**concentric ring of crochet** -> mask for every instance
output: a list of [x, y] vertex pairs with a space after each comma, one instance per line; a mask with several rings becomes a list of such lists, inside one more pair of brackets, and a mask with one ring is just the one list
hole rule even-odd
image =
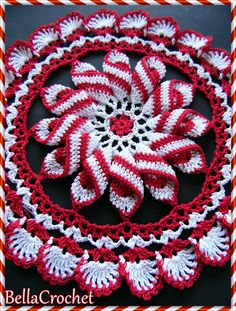
[[[7, 110], [6, 149], [6, 166], [8, 179], [15, 187], [7, 186], [6, 229], [6, 257], [25, 268], [36, 266], [40, 274], [52, 284], [64, 284], [75, 279], [81, 288], [92, 291], [96, 296], [109, 295], [126, 279], [133, 294], [146, 299], [157, 294], [165, 282], [179, 288], [190, 287], [198, 277], [203, 264], [222, 265], [229, 259], [230, 198], [225, 193], [224, 187], [230, 180], [230, 110], [227, 100], [230, 90], [230, 56], [226, 51], [210, 47], [212, 38], [190, 30], [181, 32], [176, 21], [169, 17], [150, 18], [145, 11], [128, 12], [119, 17], [115, 11], [100, 10], [85, 19], [77, 12], [70, 13], [53, 24], [42, 26], [32, 33], [28, 42], [18, 41], [7, 50], [6, 57], [6, 95], [12, 101]], [[120, 216], [120, 224], [103, 226], [91, 223], [79, 212], [99, 199], [108, 188], [110, 203]], [[155, 223], [141, 224], [133, 223], [131, 218], [143, 201], [145, 186], [156, 200], [172, 206], [170, 214]], [[69, 210], [53, 203], [43, 190], [42, 181], [62, 178], [72, 174], [76, 174], [70, 188], [73, 209]], [[182, 204], [178, 202], [179, 183], [176, 174], [177, 169], [186, 174], [205, 173], [205, 180], [201, 192], [192, 202]], [[30, 138], [41, 144], [51, 146], [43, 161], [39, 175], [28, 164], [26, 150]], [[55, 84], [45, 87], [46, 81], [54, 71], [64, 66], [71, 66], [70, 74], [75, 88]], [[203, 149], [193, 140], [206, 134], [211, 128], [215, 136], [215, 150], [212, 162], [207, 166]], [[52, 117], [40, 119], [33, 127], [28, 127], [28, 115], [31, 107], [39, 96]], [[208, 99], [212, 111], [211, 121], [190, 107], [197, 90]], [[81, 56], [106, 50], [102, 73], [90, 64], [82, 61]], [[169, 66], [174, 67], [187, 77], [190, 82], [164, 79]], [[130, 66], [129, 51], [143, 56], [133, 71]]]

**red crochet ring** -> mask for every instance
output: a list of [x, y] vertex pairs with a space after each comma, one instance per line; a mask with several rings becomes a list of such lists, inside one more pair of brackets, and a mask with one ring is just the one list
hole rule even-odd
[[[227, 103], [227, 93], [229, 89], [230, 55], [224, 50], [210, 48], [211, 38], [189, 30], [181, 32], [177, 23], [171, 18], [150, 18], [145, 11], [132, 11], [119, 17], [115, 11], [101, 10], [85, 18], [75, 11], [60, 19], [55, 24], [42, 26], [30, 36], [30, 42], [17, 41], [6, 53], [6, 95], [13, 103], [8, 107], [6, 137], [6, 167], [9, 181], [17, 188], [7, 187], [6, 230], [6, 257], [25, 268], [36, 266], [40, 274], [52, 284], [64, 284], [75, 279], [81, 288], [93, 292], [95, 296], [109, 295], [126, 280], [133, 294], [146, 300], [157, 294], [165, 282], [181, 289], [192, 285], [199, 275], [203, 264], [222, 265], [230, 258], [229, 215], [230, 199], [225, 193], [224, 187], [230, 180], [230, 109]], [[99, 199], [108, 187], [110, 192], [109, 200], [121, 217], [120, 224], [103, 226], [91, 223], [79, 212]], [[142, 224], [133, 223], [130, 218], [140, 206], [144, 197], [144, 186], [156, 200], [173, 206], [169, 215], [154, 223]], [[53, 203], [43, 190], [42, 182], [68, 176], [74, 173], [75, 177], [71, 185], [71, 198], [73, 209], [69, 210]], [[179, 170], [186, 174], [205, 173], [205, 181], [199, 195], [189, 203], [178, 204], [179, 185], [175, 170]], [[51, 147], [43, 161], [40, 173], [35, 174], [27, 161], [26, 150], [29, 139]], [[203, 151], [194, 139], [205, 135], [211, 128], [214, 133], [216, 143], [213, 161], [207, 167]], [[54, 71], [65, 66], [70, 66], [74, 89], [58, 84], [45, 87], [47, 80]], [[29, 129], [27, 121], [30, 109], [38, 97], [53, 117], [42, 119]], [[190, 108], [196, 91], [200, 91], [208, 100], [212, 110], [212, 121]], [[88, 53], [106, 52], [101, 73], [91, 64], [79, 60]], [[189, 82], [165, 79], [167, 65], [174, 67], [187, 77]], [[143, 56], [132, 72], [127, 52], [136, 53]], [[127, 251], [121, 252], [119, 246], [125, 246]], [[61, 237], [51, 235], [59, 232]]]

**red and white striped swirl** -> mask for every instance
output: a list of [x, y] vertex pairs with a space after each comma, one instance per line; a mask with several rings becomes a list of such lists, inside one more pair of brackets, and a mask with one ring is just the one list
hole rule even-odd
[[128, 151], [124, 150], [114, 157], [113, 160], [110, 171], [111, 178], [110, 189], [110, 199], [111, 203], [115, 206], [122, 218], [130, 217], [136, 210], [140, 205], [142, 201], [144, 193], [143, 181], [136, 167], [135, 161], [131, 154]]
[[31, 128], [31, 134], [38, 142], [52, 146], [58, 145], [66, 140], [69, 134], [76, 130], [81, 133], [86, 132], [90, 132], [93, 130], [93, 126], [87, 119], [79, 117], [73, 114], [68, 114], [60, 118], [50, 118], [44, 119], [40, 121]]
[[55, 178], [67, 176], [78, 170], [81, 165], [85, 159], [87, 159], [98, 145], [99, 141], [95, 137], [93, 134], [83, 133], [81, 134], [79, 130], [77, 130], [69, 136], [66, 142], [66, 146], [64, 147], [58, 148], [52, 152], [47, 154], [43, 162], [42, 166], [41, 173], [48, 178]]
[[147, 147], [142, 145], [139, 149], [135, 154], [134, 157], [136, 161], [136, 165], [140, 174], [143, 178], [145, 184], [154, 198], [161, 201], [171, 204], [176, 204], [177, 200], [178, 186], [178, 181], [175, 173], [171, 166], [164, 160], [160, 157], [153, 151]]
[[137, 64], [133, 73], [132, 81], [131, 96], [131, 101], [135, 104], [139, 103], [144, 104], [147, 100], [156, 87], [160, 80], [164, 77], [166, 72], [166, 68], [162, 61], [156, 56], [147, 56], [141, 59]]
[[75, 61], [72, 67], [71, 74], [72, 79], [74, 83], [79, 89], [83, 89], [84, 90], [94, 99], [98, 101], [103, 103], [108, 101], [108, 99], [112, 97], [113, 94], [111, 89], [109, 80], [106, 74], [100, 72], [95, 69], [95, 67], [88, 63], [77, 61]]
[[151, 116], [155, 116], [166, 111], [173, 111], [174, 109], [188, 106], [192, 102], [194, 94], [194, 89], [193, 85], [182, 81], [174, 80], [169, 80], [163, 82], [153, 93], [150, 97], [145, 105], [144, 104], [143, 110], [145, 113], [149, 113]]
[[84, 117], [88, 117], [94, 114], [95, 103], [93, 99], [83, 90], [74, 90], [68, 87], [59, 84], [55, 84], [51, 86], [43, 89], [41, 93], [42, 100], [45, 107], [51, 112], [59, 116], [68, 113], [73, 113], [79, 116]]
[[75, 179], [71, 187], [71, 195], [73, 204], [75, 208], [80, 208], [89, 205], [98, 199], [104, 192], [108, 184], [109, 172], [112, 154], [111, 149], [107, 147], [96, 150], [92, 155], [83, 162], [83, 170], [78, 175]]
[[125, 98], [129, 99], [130, 95], [131, 86], [132, 78], [132, 72], [130, 67], [129, 58], [123, 53], [117, 50], [113, 50], [106, 55], [104, 59], [103, 66], [103, 70], [106, 74], [109, 79], [112, 91], [117, 98], [121, 100]]
[[206, 133], [209, 129], [211, 125], [211, 122], [199, 113], [193, 110], [189, 109], [176, 109], [171, 112], [167, 111], [150, 120], [152, 122], [156, 120], [154, 128], [156, 132], [181, 135], [185, 136], [196, 137], [200, 137]]
[[150, 134], [150, 145], [151, 149], [155, 150], [159, 156], [166, 160], [170, 161], [172, 165], [173, 165], [185, 173], [198, 173], [206, 171], [206, 163], [204, 154], [200, 146], [199, 146], [194, 142], [192, 140], [175, 135], [158, 133]]

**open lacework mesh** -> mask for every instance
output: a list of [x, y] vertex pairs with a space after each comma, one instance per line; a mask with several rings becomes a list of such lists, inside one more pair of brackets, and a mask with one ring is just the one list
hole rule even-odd
[[[14, 190], [7, 186], [6, 229], [6, 257], [25, 268], [36, 266], [40, 274], [52, 284], [64, 284], [75, 279], [81, 288], [92, 291], [96, 296], [109, 295], [125, 279], [134, 295], [147, 299], [157, 294], [165, 282], [179, 288], [190, 287], [198, 277], [203, 264], [222, 265], [229, 259], [230, 198], [225, 195], [224, 187], [230, 179], [230, 109], [227, 103], [229, 92], [230, 55], [226, 51], [210, 47], [212, 38], [190, 30], [181, 32], [176, 21], [169, 17], [150, 18], [145, 11], [128, 12], [119, 17], [115, 11], [101, 10], [85, 18], [77, 12], [73, 12], [49, 25], [42, 26], [32, 33], [28, 42], [18, 41], [9, 48], [6, 54], [6, 96], [14, 101], [7, 110], [6, 149], [6, 168], [9, 181], [15, 185]], [[99, 225], [91, 223], [80, 214], [80, 210], [98, 200], [108, 187], [109, 199], [122, 221], [117, 225]], [[171, 213], [157, 222], [145, 224], [131, 223], [130, 218], [143, 202], [145, 186], [155, 200], [172, 205]], [[41, 182], [71, 175], [75, 176], [70, 188], [73, 209], [69, 210], [51, 202], [50, 198], [44, 193]], [[174, 168], [188, 174], [205, 173], [205, 180], [199, 195], [189, 203], [178, 204], [178, 181]], [[45, 157], [39, 174], [34, 173], [27, 161], [26, 149], [29, 138], [53, 148]], [[44, 87], [49, 75], [62, 66], [70, 66], [74, 89], [58, 84]], [[214, 131], [215, 139], [214, 157], [210, 165], [206, 164], [204, 153], [194, 139], [205, 135], [210, 129]], [[30, 128], [27, 124], [27, 117], [31, 106], [37, 97], [54, 117], [42, 119]], [[212, 110], [212, 120], [190, 108], [196, 91], [200, 91], [208, 100]], [[101, 72], [90, 64], [79, 60], [88, 52], [106, 51]], [[186, 76], [190, 82], [165, 79], [166, 66], [173, 66]], [[130, 66], [128, 52], [143, 55], [133, 71]], [[119, 252], [120, 246], [126, 251]], [[91, 247], [84, 247], [84, 242]]]

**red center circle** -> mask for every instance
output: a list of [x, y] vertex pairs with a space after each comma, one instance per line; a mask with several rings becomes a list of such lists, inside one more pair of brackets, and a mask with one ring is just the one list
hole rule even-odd
[[125, 135], [127, 135], [132, 132], [132, 131], [134, 120], [133, 120], [127, 115], [123, 113], [119, 115], [118, 115], [115, 117], [111, 117], [110, 120], [110, 130], [116, 134], [117, 135], [121, 137]]

